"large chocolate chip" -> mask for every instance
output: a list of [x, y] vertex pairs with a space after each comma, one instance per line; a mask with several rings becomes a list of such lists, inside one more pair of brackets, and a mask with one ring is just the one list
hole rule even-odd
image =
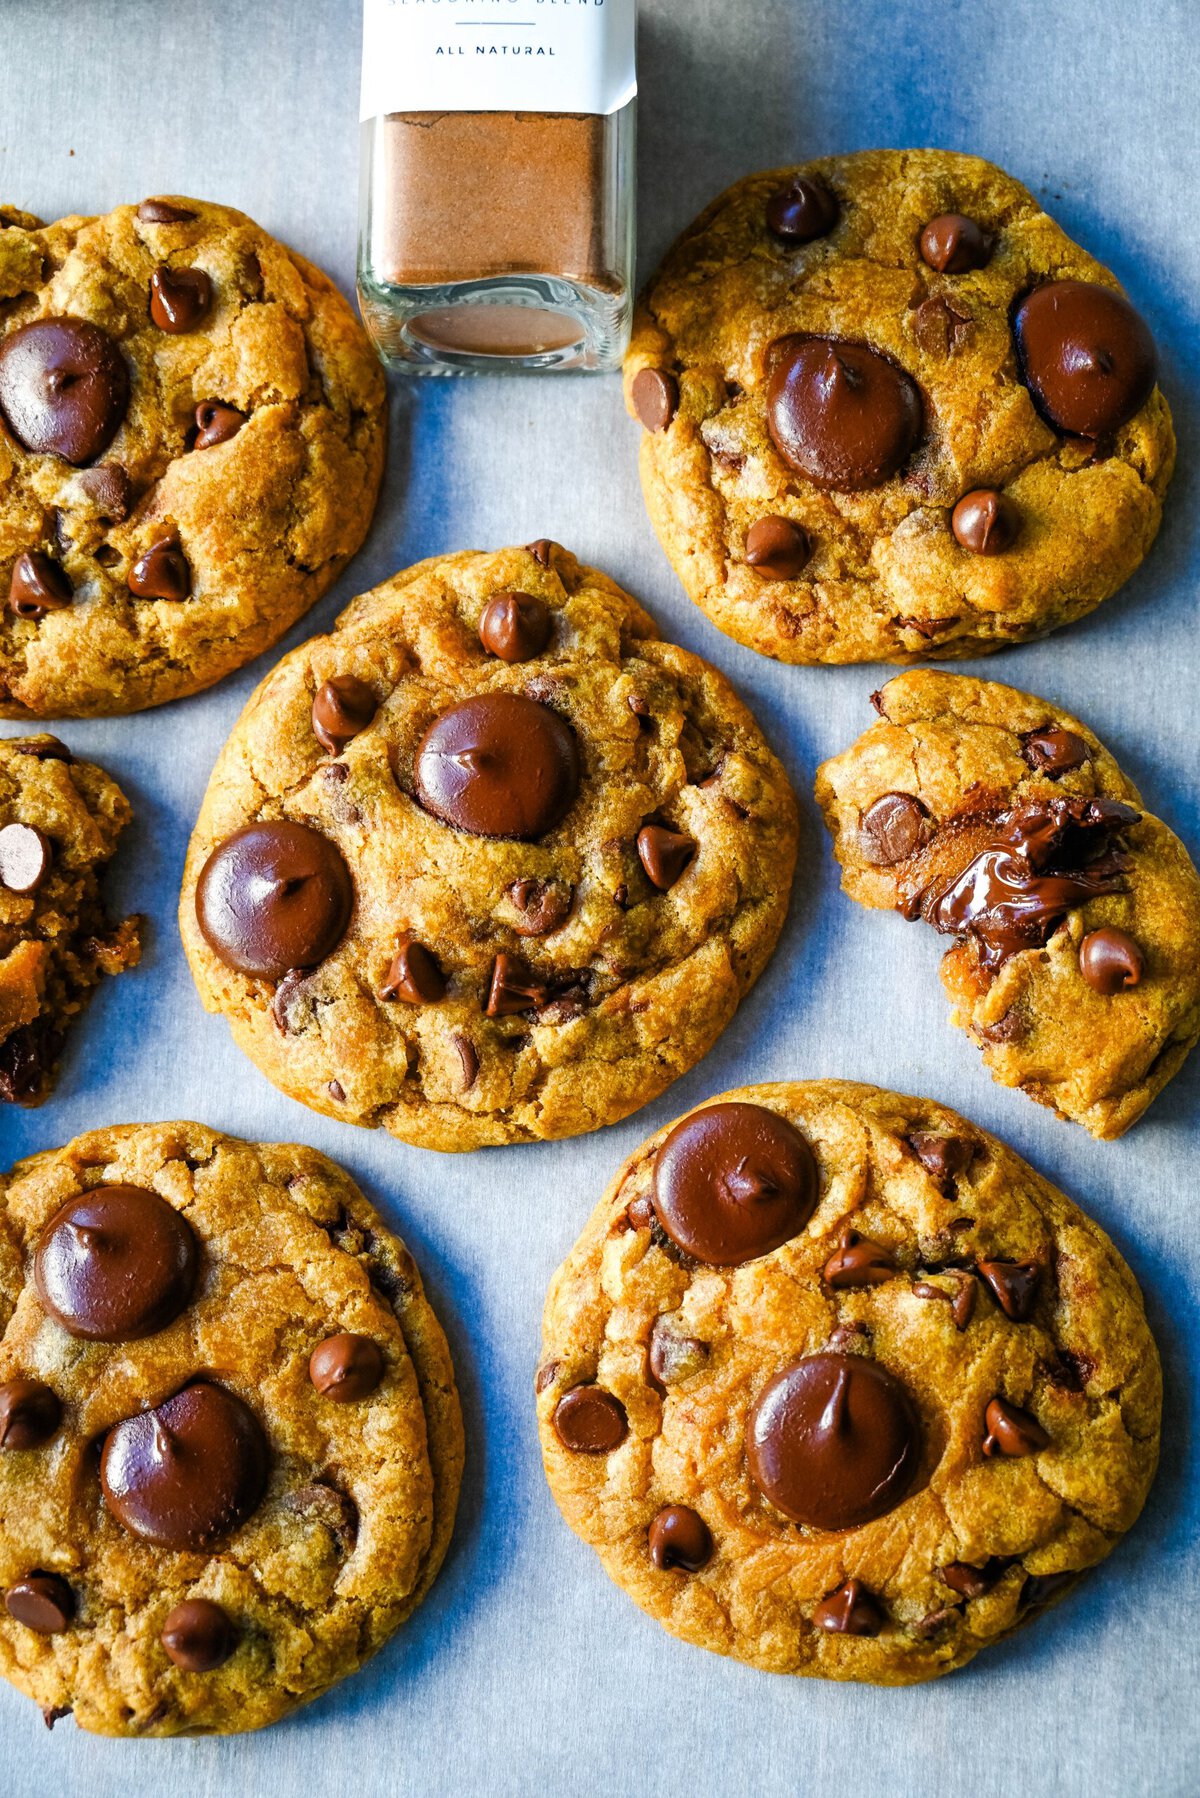
[[160, 1638], [167, 1655], [174, 1665], [187, 1672], [207, 1672], [219, 1667], [231, 1657], [237, 1642], [237, 1634], [226, 1612], [214, 1602], [203, 1598], [184, 1601], [171, 1609], [164, 1622]]
[[549, 990], [523, 958], [515, 954], [501, 953], [495, 957], [490, 977], [485, 1005], [486, 1015], [490, 1017], [508, 1016], [536, 1008], [545, 1002]]
[[580, 775], [578, 747], [570, 727], [550, 708], [523, 695], [495, 692], [461, 702], [439, 716], [421, 738], [416, 760], [416, 790], [422, 806], [450, 825], [479, 836], [528, 840], [543, 836], [562, 820], [576, 797]]
[[689, 836], [659, 825], [646, 825], [639, 831], [636, 842], [638, 857], [648, 878], [655, 887], [662, 891], [669, 890], [677, 881], [695, 854], [696, 844]]
[[674, 418], [679, 402], [679, 387], [675, 376], [669, 372], [653, 368], [642, 368], [634, 378], [631, 393], [637, 417], [647, 431], [654, 433], [666, 429]]
[[900, 792], [888, 792], [876, 799], [861, 816], [859, 842], [863, 859], [875, 866], [890, 866], [906, 859], [924, 845], [931, 833], [931, 819], [926, 807], [916, 796]]
[[76, 1607], [74, 1595], [66, 1581], [56, 1574], [31, 1573], [11, 1586], [5, 1594], [5, 1606], [10, 1616], [40, 1634], [48, 1635], [64, 1631], [73, 1619]]
[[1158, 370], [1155, 343], [1144, 321], [1124, 297], [1108, 287], [1073, 279], [1045, 283], [1028, 294], [1014, 314], [1014, 334], [1022, 375], [1037, 408], [1052, 426], [1065, 433], [1092, 439], [1113, 434], [1139, 411], [1152, 394]]
[[769, 198], [766, 208], [766, 223], [771, 233], [789, 246], [806, 243], [827, 234], [836, 223], [839, 215], [839, 202], [826, 182], [819, 177], [797, 176], [788, 187], [778, 191]]
[[355, 899], [350, 874], [338, 847], [326, 836], [304, 824], [282, 821], [245, 826], [219, 844], [208, 857], [197, 884], [195, 905], [198, 924], [208, 944], [227, 966], [249, 975], [278, 980], [293, 969], [313, 967], [330, 955], [346, 933]]
[[807, 535], [802, 527], [790, 519], [779, 515], [769, 515], [755, 521], [748, 530], [745, 542], [745, 561], [763, 579], [775, 581], [795, 579], [810, 559], [811, 551]]
[[1028, 733], [1022, 738], [1022, 757], [1034, 771], [1054, 779], [1083, 765], [1091, 757], [1088, 745], [1077, 733], [1061, 726], [1049, 725]]
[[614, 1395], [598, 1385], [583, 1385], [572, 1388], [559, 1401], [553, 1414], [553, 1427], [563, 1446], [574, 1452], [593, 1454], [608, 1454], [624, 1440], [628, 1427], [626, 1411], [623, 1405]]
[[983, 1443], [983, 1454], [990, 1457], [998, 1455], [1015, 1458], [1033, 1454], [1049, 1446], [1050, 1437], [1034, 1417], [1027, 1411], [1008, 1402], [997, 1396], [990, 1400], [985, 1411], [986, 1434]]
[[150, 315], [155, 325], [167, 334], [183, 334], [195, 329], [209, 313], [212, 303], [212, 282], [204, 270], [192, 267], [173, 268], [164, 262], [153, 271], [150, 284]]
[[953, 508], [951, 519], [952, 534], [961, 547], [976, 555], [993, 556], [1006, 552], [1017, 539], [1020, 529], [1020, 515], [1014, 503], [1002, 492], [992, 489], [975, 489], [963, 496]]
[[851, 1289], [884, 1283], [897, 1273], [897, 1263], [891, 1251], [882, 1245], [860, 1235], [849, 1227], [842, 1232], [837, 1249], [825, 1263], [822, 1272], [825, 1283], [836, 1289]]
[[145, 223], [164, 224], [188, 222], [193, 220], [198, 216], [194, 211], [180, 207], [171, 202], [159, 197], [153, 197], [145, 200], [138, 206], [136, 215], [139, 221]]
[[51, 848], [48, 840], [40, 830], [31, 825], [14, 822], [0, 828], [0, 886], [15, 894], [24, 895], [34, 892], [42, 883], [51, 865]]
[[39, 1238], [34, 1256], [35, 1285], [46, 1309], [73, 1337], [118, 1343], [143, 1338], [166, 1328], [188, 1305], [196, 1280], [199, 1252], [193, 1230], [178, 1210], [154, 1192], [128, 1184], [103, 1185], [68, 1201], [52, 1217]]
[[77, 466], [92, 461], [108, 446], [125, 416], [129, 398], [129, 378], [125, 361], [113, 340], [99, 327], [83, 319], [61, 317], [36, 320], [15, 330], [0, 342], [0, 407], [15, 438], [30, 452], [56, 455]]
[[24, 551], [15, 560], [11, 574], [8, 603], [10, 611], [17, 617], [37, 622], [50, 612], [64, 609], [72, 604], [73, 588], [62, 566], [41, 551]]
[[0, 1450], [26, 1450], [40, 1446], [55, 1433], [61, 1420], [62, 1406], [55, 1392], [42, 1381], [28, 1378], [13, 1378], [0, 1385]]
[[1032, 1316], [1040, 1274], [1039, 1265], [1035, 1262], [1018, 1263], [993, 1259], [985, 1259], [977, 1263], [977, 1270], [1005, 1315], [1015, 1321], [1026, 1321]]
[[521, 663], [539, 655], [545, 648], [550, 636], [551, 620], [549, 609], [541, 597], [518, 591], [505, 591], [493, 595], [484, 609], [479, 626], [479, 637], [484, 648], [507, 664]]
[[985, 266], [991, 255], [994, 240], [972, 218], [956, 213], [944, 213], [932, 218], [920, 233], [919, 247], [923, 260], [939, 273], [957, 274], [972, 271]]
[[202, 450], [216, 446], [232, 439], [240, 430], [247, 420], [247, 414], [236, 408], [216, 402], [203, 402], [195, 408], [196, 435], [193, 441], [193, 450]]
[[875, 1596], [858, 1579], [851, 1579], [823, 1599], [814, 1609], [813, 1621], [816, 1626], [830, 1633], [842, 1633], [860, 1636], [873, 1636], [879, 1633], [886, 1620], [883, 1610]]
[[904, 371], [865, 345], [821, 337], [789, 336], [772, 345], [773, 360], [767, 388], [767, 424], [773, 443], [788, 466], [821, 487], [852, 492], [876, 487], [896, 473], [911, 452], [922, 426], [922, 405], [918, 387]]
[[687, 1573], [699, 1572], [713, 1556], [713, 1540], [708, 1526], [695, 1510], [687, 1506], [671, 1505], [660, 1510], [653, 1519], [648, 1534], [649, 1553], [653, 1565], [662, 1570], [679, 1569]]
[[205, 1549], [238, 1527], [257, 1508], [267, 1485], [268, 1451], [266, 1440], [255, 1414], [231, 1391], [207, 1381], [196, 1381], [152, 1410], [141, 1411], [115, 1425], [106, 1436], [101, 1457], [101, 1484], [107, 1504], [122, 1525], [134, 1535], [163, 1547]]
[[192, 591], [191, 568], [182, 549], [177, 531], [170, 531], [151, 545], [133, 565], [127, 578], [128, 589], [138, 598], [180, 601], [187, 599]]
[[333, 1335], [322, 1342], [313, 1350], [309, 1362], [309, 1375], [314, 1388], [324, 1397], [340, 1403], [356, 1402], [368, 1396], [376, 1390], [383, 1377], [385, 1365], [383, 1353], [376, 1341], [366, 1335], [345, 1332]]
[[437, 1003], [444, 997], [447, 983], [435, 956], [423, 945], [410, 936], [406, 936], [393, 957], [380, 994], [385, 1001], [400, 1000], [413, 1005]]
[[356, 736], [369, 726], [376, 714], [378, 706], [374, 693], [367, 683], [355, 676], [347, 674], [333, 677], [322, 684], [314, 698], [311, 714], [313, 731], [322, 747], [331, 755], [337, 755]]
[[905, 1387], [882, 1367], [862, 1356], [826, 1352], [794, 1361], [767, 1384], [754, 1403], [747, 1426], [747, 1459], [752, 1478], [770, 1502], [796, 1522], [835, 1532], [852, 1528], [894, 1509], [911, 1485], [920, 1453], [920, 1426]]
[[1102, 995], [1110, 996], [1138, 985], [1144, 973], [1145, 959], [1142, 951], [1134, 939], [1116, 927], [1106, 926], [1086, 934], [1080, 943], [1079, 958], [1080, 971], [1087, 984]]
[[674, 1127], [656, 1154], [654, 1170], [654, 1211], [660, 1225], [675, 1246], [702, 1263], [723, 1266], [739, 1265], [767, 1254], [800, 1233], [817, 1202], [816, 1165], [806, 1139], [780, 1113], [750, 1103], [729, 1101], [704, 1108]]

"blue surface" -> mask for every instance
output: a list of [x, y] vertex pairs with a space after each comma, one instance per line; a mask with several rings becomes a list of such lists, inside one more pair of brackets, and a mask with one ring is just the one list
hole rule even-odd
[[[89, 1740], [62, 1722], [50, 1736], [27, 1701], [0, 1690], [0, 1794], [122, 1798], [128, 1790], [208, 1795], [473, 1794], [921, 1794], [1185, 1795], [1200, 1790], [1196, 1576], [1197, 1056], [1124, 1141], [1102, 1146], [992, 1082], [945, 1015], [935, 939], [842, 899], [810, 795], [813, 766], [864, 728], [878, 669], [784, 670], [721, 638], [684, 599], [646, 522], [616, 379], [393, 386], [393, 439], [385, 496], [366, 550], [290, 641], [326, 626], [347, 598], [421, 555], [552, 535], [632, 588], [671, 635], [727, 670], [788, 762], [804, 807], [805, 839], [792, 919], [769, 972], [705, 1064], [642, 1115], [587, 1140], [445, 1160], [318, 1118], [279, 1096], [230, 1048], [224, 1024], [200, 1011], [172, 922], [184, 846], [212, 762], [264, 662], [204, 698], [138, 718], [63, 727], [72, 746], [105, 762], [134, 798], [138, 821], [120, 861], [119, 897], [153, 915], [151, 947], [141, 972], [108, 986], [75, 1038], [57, 1098], [42, 1111], [0, 1119], [5, 1161], [102, 1123], [189, 1114], [248, 1137], [304, 1139], [340, 1158], [405, 1234], [453, 1337], [471, 1451], [455, 1547], [432, 1597], [373, 1666], [295, 1720], [256, 1738], [140, 1745]], [[1110, 1562], [1049, 1618], [938, 1686], [894, 1692], [774, 1679], [675, 1643], [640, 1615], [562, 1524], [544, 1486], [530, 1391], [545, 1284], [616, 1164], [645, 1134], [689, 1104], [748, 1079], [838, 1074], [934, 1095], [1001, 1134], [1108, 1227], [1143, 1283], [1168, 1376], [1162, 1470], [1142, 1522]], [[1200, 272], [1196, 9], [1188, 0], [896, 2], [892, 0], [644, 0], [641, 39], [641, 225], [643, 269], [712, 194], [747, 170], [839, 149], [929, 143], [988, 155], [1028, 183], [1072, 234], [1111, 265], [1154, 327], [1180, 438], [1180, 463], [1158, 546], [1121, 594], [1080, 626], [976, 667], [1069, 706], [1108, 742], [1156, 811], [1200, 850], [1195, 628]], [[341, 0], [210, 0], [177, 9], [149, 0], [7, 0], [0, 15], [0, 195], [50, 218], [173, 189], [237, 203], [351, 286], [356, 212], [358, 8]]]

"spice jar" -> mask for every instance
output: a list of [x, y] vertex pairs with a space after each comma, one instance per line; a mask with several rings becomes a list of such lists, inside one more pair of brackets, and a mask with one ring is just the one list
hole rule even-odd
[[627, 343], [632, 300], [635, 151], [635, 0], [365, 0], [362, 97], [362, 178], [358, 279], [362, 316], [385, 362], [412, 372], [445, 374], [487, 370], [606, 369], [618, 366]]

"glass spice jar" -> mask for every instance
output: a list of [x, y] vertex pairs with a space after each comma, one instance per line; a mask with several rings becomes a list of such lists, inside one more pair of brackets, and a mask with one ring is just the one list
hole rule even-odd
[[364, 0], [361, 199], [358, 283], [363, 318], [386, 363], [415, 374], [617, 368], [627, 345], [632, 304], [635, 178], [635, 0]]

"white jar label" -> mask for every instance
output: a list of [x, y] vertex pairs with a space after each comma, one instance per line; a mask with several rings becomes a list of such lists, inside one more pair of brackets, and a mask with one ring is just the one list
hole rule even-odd
[[395, 112], [494, 111], [609, 114], [624, 106], [636, 93], [635, 50], [636, 0], [364, 0], [363, 65], [360, 118]]

